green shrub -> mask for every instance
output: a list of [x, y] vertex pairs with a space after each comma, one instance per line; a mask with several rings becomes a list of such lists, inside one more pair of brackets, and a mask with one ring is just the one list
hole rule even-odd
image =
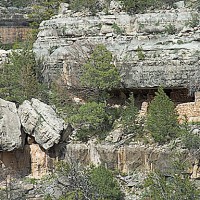
[[121, 0], [123, 6], [126, 11], [132, 14], [135, 13], [143, 12], [148, 8], [151, 6], [154, 6], [155, 2], [155, 0]]
[[144, 60], [145, 59], [145, 55], [142, 48], [138, 46], [137, 51], [137, 55], [139, 60]]
[[165, 26], [165, 32], [171, 35], [175, 34], [177, 30], [176, 29], [175, 25], [172, 25], [171, 23]]
[[181, 138], [182, 140], [182, 142], [185, 147], [190, 150], [198, 150], [200, 146], [200, 135], [198, 134], [193, 133], [189, 130], [188, 130], [189, 128], [185, 129], [184, 130]]
[[92, 167], [88, 169], [83, 168], [79, 163], [75, 161], [70, 161], [72, 162], [69, 169], [67, 166], [67, 172], [63, 171], [59, 171], [59, 176], [60, 174], [63, 179], [65, 177], [69, 184], [65, 186], [64, 190], [65, 194], [64, 196], [60, 197], [60, 200], [84, 200], [88, 199], [93, 200], [121, 200], [123, 199], [123, 195], [120, 189], [120, 187], [118, 183], [115, 179], [111, 171], [101, 166], [99, 167]]
[[194, 181], [190, 180], [189, 176], [183, 172], [187, 170], [187, 166], [183, 163], [185, 162], [178, 160], [173, 162], [172, 165], [172, 169], [165, 173], [158, 171], [150, 173], [145, 181], [144, 185], [146, 189], [146, 191], [143, 197], [144, 200], [148, 199], [155, 200], [183, 200], [181, 199], [190, 200], [195, 200], [200, 198], [200, 192], [194, 182]]
[[25, 7], [31, 4], [32, 0], [1, 0], [2, 2], [0, 3], [4, 6], [9, 7], [11, 6], [16, 7]]
[[110, 128], [111, 124], [110, 119], [111, 119], [109, 115], [107, 114], [106, 109], [106, 105], [103, 103], [90, 102], [83, 105], [79, 108], [78, 113], [72, 116], [71, 115], [70, 121], [71, 121], [73, 125], [78, 127], [78, 132], [77, 136], [80, 140], [85, 141], [87, 141], [92, 135], [96, 135], [100, 137], [100, 139], [103, 133], [104, 135], [106, 131]]
[[85, 199], [80, 189], [75, 190], [77, 191], [72, 191], [68, 192], [63, 196], [62, 196], [57, 200], [85, 200]]
[[178, 115], [176, 113], [174, 108], [175, 108], [174, 104], [165, 93], [161, 87], [160, 87], [157, 92], [155, 97], [151, 103], [150, 103], [147, 116], [147, 129], [149, 130], [155, 141], [161, 144], [165, 143], [178, 136], [180, 132], [180, 129], [177, 120]]
[[78, 108], [79, 110], [80, 105], [75, 103], [72, 101], [70, 92], [67, 88], [66, 86], [62, 85], [62, 81], [60, 77], [59, 78], [58, 76], [56, 81], [54, 80], [51, 84], [51, 86], [49, 94], [49, 102], [51, 105], [56, 107], [56, 112], [67, 122], [69, 122], [70, 117], [78, 113]]
[[163, 6], [168, 6], [173, 7], [173, 5], [177, 0], [119, 0], [122, 4], [125, 10], [126, 11], [131, 14], [139, 13], [144, 12], [148, 9], [163, 8]]
[[119, 73], [117, 69], [112, 63], [112, 53], [106, 49], [105, 45], [99, 44], [101, 45], [97, 45], [90, 57], [87, 63], [82, 66], [82, 70], [83, 74], [82, 73], [81, 81], [84, 86], [98, 90], [99, 92], [107, 90], [111, 90], [112, 88], [116, 88], [120, 83], [120, 77]]
[[41, 1], [36, 3], [32, 5], [32, 10], [31, 14], [28, 15], [29, 19], [33, 21], [31, 25], [32, 27], [37, 29], [42, 21], [50, 19], [52, 16], [57, 14], [60, 3], [64, 1], [65, 0], [49, 0], [47, 1]]
[[75, 11], [77, 12], [78, 11], [82, 11], [84, 9], [89, 9], [87, 10], [91, 11], [92, 14], [95, 15], [97, 11], [101, 9], [99, 3], [99, 1], [97, 0], [74, 0], [70, 1], [70, 8]]
[[45, 195], [44, 200], [52, 200], [51, 196], [48, 194], [49, 195]]
[[90, 176], [91, 183], [98, 194], [98, 200], [119, 200], [123, 199], [123, 196], [118, 183], [114, 178], [112, 172], [109, 170], [101, 166], [91, 169]]
[[24, 47], [22, 50], [14, 51], [11, 54], [9, 58], [10, 59], [8, 64], [7, 64], [2, 68], [0, 68], [0, 97], [6, 100], [12, 101], [14, 102], [21, 103], [25, 100], [28, 100], [34, 97], [34, 98], [38, 98], [44, 101], [47, 101], [48, 99], [47, 93], [46, 93], [44, 85], [40, 82], [39, 64], [35, 59], [33, 51], [31, 50], [29, 45]]
[[111, 0], [99, 1], [101, 0], [69, 0], [70, 5], [70, 9], [72, 9], [72, 10], [77, 12], [78, 11], [84, 11], [82, 10], [87, 9], [92, 13], [90, 14], [95, 15], [98, 11], [102, 11], [104, 9], [108, 11], [108, 8], [110, 4]]
[[120, 35], [125, 31], [121, 29], [123, 28], [120, 28], [115, 22], [112, 26], [112, 27], [114, 31], [114, 33], [118, 34], [116, 35]]
[[134, 102], [134, 98], [132, 93], [127, 102], [126, 103], [125, 107], [122, 112], [121, 116], [121, 120], [124, 131], [126, 134], [133, 133], [138, 134], [142, 132], [142, 127], [137, 118], [138, 118], [139, 111], [135, 105]]

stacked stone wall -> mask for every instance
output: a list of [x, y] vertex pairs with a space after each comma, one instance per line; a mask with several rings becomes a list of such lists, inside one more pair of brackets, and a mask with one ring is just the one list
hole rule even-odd
[[9, 44], [13, 43], [17, 41], [21, 41], [26, 39], [28, 34], [29, 32], [30, 34], [31, 28], [27, 27], [0, 27], [0, 42], [3, 44]]
[[176, 109], [179, 115], [180, 122], [182, 122], [185, 118], [186, 116], [187, 121], [190, 122], [200, 122], [200, 99], [199, 101], [200, 94], [198, 91], [195, 95], [195, 102], [191, 102], [179, 104], [176, 107]]

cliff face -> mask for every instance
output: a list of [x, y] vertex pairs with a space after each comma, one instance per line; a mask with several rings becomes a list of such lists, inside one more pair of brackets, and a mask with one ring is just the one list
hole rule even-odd
[[200, 39], [199, 12], [185, 7], [183, 1], [176, 9], [162, 10], [154, 12], [142, 14], [130, 15], [120, 10], [120, 6], [114, 6], [110, 8], [107, 15], [104, 13], [99, 13], [95, 16], [90, 16], [86, 13], [74, 13], [68, 9], [67, 4], [61, 4], [61, 8], [59, 14], [51, 19], [41, 23], [38, 38], [34, 45], [34, 51], [38, 57], [43, 57], [46, 62], [46, 67], [44, 70], [44, 75], [47, 81], [53, 77], [59, 71], [63, 71], [66, 82], [69, 86], [78, 84], [78, 80], [80, 69], [79, 63], [84, 63], [83, 57], [89, 54], [92, 46], [101, 43], [105, 44], [109, 50], [113, 53], [115, 62], [120, 71], [123, 83], [126, 88], [151, 88], [161, 85], [167, 88], [188, 88], [197, 87], [199, 80], [199, 55]]
[[17, 109], [14, 103], [9, 102], [2, 99], [0, 99], [0, 168], [5, 169], [15, 174], [22, 176], [31, 174], [35, 178], [41, 177], [46, 174], [48, 171], [53, 169], [53, 161], [56, 154], [50, 156], [48, 150], [56, 144], [60, 143], [65, 142], [63, 138], [67, 139], [70, 132], [71, 128], [64, 124], [64, 120], [58, 117], [55, 112], [50, 106], [43, 103], [36, 99], [32, 99], [32, 101], [26, 101]]
[[4, 7], [0, 7], [0, 42], [3, 44], [11, 44], [17, 41], [20, 41], [25, 39], [27, 34], [31, 30], [29, 26], [29, 21], [27, 15], [27, 14], [31, 12], [30, 9], [26, 8], [21, 9], [19, 8], [10, 7], [6, 8]]
[[[43, 57], [45, 64], [43, 74], [46, 80], [52, 79], [60, 70], [63, 74], [63, 78], [68, 86], [79, 86], [80, 66], [96, 44], [104, 43], [114, 56], [114, 61], [120, 72], [125, 88], [153, 88], [161, 85], [167, 88], [184, 88], [191, 87], [198, 90], [199, 78], [199, 66], [200, 28], [198, 19], [199, 13], [184, 6], [183, 1], [177, 9], [163, 10], [144, 14], [130, 15], [122, 11], [119, 5], [111, 7], [108, 14], [99, 13], [95, 16], [91, 16], [86, 13], [74, 13], [68, 9], [67, 4], [62, 4], [58, 15], [49, 20], [42, 22], [37, 40], [34, 45], [34, 50], [38, 58]], [[170, 166], [171, 150], [176, 146], [160, 146], [140, 143], [133, 141], [128, 144], [124, 141], [120, 141], [120, 137], [113, 135], [105, 142], [90, 141], [86, 143], [80, 143], [76, 141], [70, 141], [69, 137], [72, 133], [72, 128], [56, 115], [51, 107], [33, 98], [33, 101], [25, 101], [18, 109], [11, 103], [0, 99], [0, 169], [6, 168], [23, 176], [30, 175], [35, 178], [39, 178], [49, 172], [54, 170], [55, 161], [62, 160], [69, 161], [73, 159], [87, 165], [92, 164], [97, 165], [101, 164], [113, 169], [117, 169], [121, 172], [129, 173], [136, 170], [151, 171], [158, 169], [163, 170]], [[177, 110], [181, 116], [188, 115], [191, 121], [199, 121], [199, 101], [178, 105]], [[192, 157], [187, 150], [178, 148], [184, 160], [187, 156], [190, 164], [190, 173], [192, 178], [200, 178], [199, 157]], [[3, 30], [13, 28], [16, 18], [2, 17], [0, 32], [3, 38]], [[20, 16], [16, 23], [17, 29], [24, 25], [23, 20]], [[8, 52], [1, 51], [2, 60], [0, 62], [5, 62]], [[147, 108], [144, 103], [144, 115]], [[193, 27], [189, 26], [194, 23]]]
[[[171, 165], [170, 160], [173, 154], [172, 150], [175, 146], [166, 145], [162, 146], [139, 143], [133, 139], [127, 145], [126, 143], [130, 138], [123, 136], [123, 131], [119, 129], [114, 130], [109, 134], [104, 142], [97, 142], [96, 140], [92, 140], [86, 143], [81, 143], [77, 141], [71, 140], [72, 136], [72, 129], [70, 125], [65, 124], [63, 120], [59, 118], [51, 107], [35, 99], [30, 101], [26, 101], [17, 109], [13, 103], [0, 99], [0, 168], [21, 176], [30, 175], [35, 178], [39, 178], [48, 173], [54, 171], [56, 161], [60, 160], [64, 160], [68, 162], [74, 161], [79, 162], [84, 165], [104, 165], [111, 169], [117, 169], [121, 172], [129, 174], [131, 172], [136, 170], [149, 171], [158, 169], [164, 171]], [[194, 179], [200, 177], [199, 157], [190, 155], [190, 152], [185, 149], [179, 148], [176, 150], [181, 153], [182, 160], [187, 158], [190, 164], [191, 175]], [[184, 104], [182, 104], [181, 110], [184, 110]], [[194, 130], [199, 132], [199, 129]]]

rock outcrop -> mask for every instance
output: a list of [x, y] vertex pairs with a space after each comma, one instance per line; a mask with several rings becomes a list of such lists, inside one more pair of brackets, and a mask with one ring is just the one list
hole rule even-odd
[[80, 66], [84, 61], [82, 58], [87, 55], [95, 44], [104, 43], [113, 54], [116, 66], [119, 68], [124, 87], [129, 88], [149, 88], [156, 87], [160, 85], [167, 88], [191, 88], [195, 90], [199, 82], [199, 60], [200, 36], [199, 13], [195, 10], [185, 7], [183, 1], [177, 9], [163, 10], [156, 11], [143, 14], [130, 15], [115, 8], [109, 10], [107, 15], [102, 12], [92, 16], [85, 13], [75, 13], [69, 10], [64, 3], [58, 15], [49, 20], [41, 22], [38, 38], [34, 45], [34, 50], [37, 56], [43, 58], [46, 62], [46, 67], [43, 74], [46, 80], [52, 79], [58, 70], [63, 71], [64, 76], [66, 83], [70, 86], [74, 86], [78, 85]]
[[61, 134], [64, 130], [64, 122], [65, 121], [60, 118], [58, 118], [55, 112], [52, 108], [52, 107], [36, 99], [32, 99], [31, 102], [27, 101], [24, 101], [22, 105], [20, 105], [18, 111], [22, 125], [24, 132], [34, 137], [35, 141], [39, 144], [45, 149], [49, 149], [51, 147], [55, 144], [59, 144], [58, 143], [61, 137]]
[[8, 62], [8, 56], [10, 52], [11, 51], [1, 50], [0, 51], [0, 68], [4, 66], [3, 65], [7, 60]]
[[0, 167], [1, 171], [0, 176], [5, 179], [8, 173], [16, 177], [22, 177], [28, 175], [30, 175], [35, 178], [39, 178], [46, 174], [53, 169], [55, 158], [58, 157], [54, 150], [48, 150], [52, 147], [59, 143], [68, 143], [68, 137], [72, 130], [69, 125], [65, 126], [64, 120], [58, 117], [52, 107], [36, 99], [32, 99], [31, 101], [24, 101], [22, 105], [17, 109], [14, 103], [0, 99]]
[[6, 101], [2, 99], [0, 99], [0, 151], [10, 151], [21, 148], [23, 147], [25, 136], [21, 131], [21, 125], [20, 120], [18, 115], [16, 106], [14, 103]]
[[31, 13], [31, 9], [30, 8], [26, 8], [6, 7], [1, 7], [1, 5], [0, 6], [0, 40], [1, 44], [11, 44], [15, 42], [20, 40], [20, 41], [25, 39], [30, 31], [31, 29], [29, 26], [30, 19], [29, 21], [28, 17], [28, 14]]
[[[101, 164], [111, 169], [117, 169], [123, 173], [128, 174], [134, 171], [140, 171], [147, 172], [157, 170], [165, 171], [169, 168], [172, 163], [172, 159], [173, 153], [169, 146], [145, 145], [141, 143], [136, 142], [128, 145], [126, 144], [120, 145], [109, 143], [98, 143], [91, 140], [88, 144], [78, 143], [71, 143], [67, 145], [61, 150], [64, 155], [66, 161], [69, 162], [73, 159], [85, 165], [93, 164], [97, 166]], [[188, 157], [189, 154], [187, 150], [181, 150], [183, 160], [186, 158], [191, 161], [191, 163], [195, 162], [192, 157]]]

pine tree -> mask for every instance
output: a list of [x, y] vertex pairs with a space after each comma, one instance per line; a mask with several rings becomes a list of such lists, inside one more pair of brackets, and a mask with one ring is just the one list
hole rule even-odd
[[170, 139], [175, 138], [176, 138], [180, 130], [179, 127], [177, 120], [178, 115], [176, 113], [174, 104], [165, 93], [162, 88], [163, 87], [160, 87], [157, 92], [155, 97], [149, 106], [147, 118], [147, 127], [156, 142], [162, 144], [169, 141]]
[[121, 191], [118, 183], [115, 179], [111, 171], [102, 166], [98, 166], [100, 167], [93, 168], [90, 173], [90, 179], [93, 186], [96, 190], [95, 193], [97, 193], [99, 197], [98, 200], [119, 200], [123, 199], [123, 195]]
[[126, 105], [122, 112], [122, 118], [121, 116], [122, 122], [122, 126], [124, 130], [125, 133], [130, 134], [128, 133], [133, 133], [137, 134], [143, 131], [139, 118], [138, 120], [137, 118], [138, 118], [139, 111], [135, 105], [135, 102], [133, 94], [131, 94], [128, 100], [127, 102], [126, 100]]
[[30, 99], [33, 97], [39, 98], [45, 94], [43, 89], [44, 89], [42, 85], [38, 80], [38, 76], [37, 69], [38, 65], [34, 57], [34, 54], [32, 50], [28, 47], [21, 50], [16, 51], [16, 50], [12, 52], [9, 59], [9, 63], [7, 64], [2, 68], [0, 68], [0, 98], [18, 103], [22, 103], [25, 99]]
[[87, 63], [83, 65], [82, 69], [83, 73], [81, 80], [82, 84], [91, 88], [96, 89], [99, 91], [105, 90], [109, 90], [118, 86], [119, 86], [120, 82], [120, 76], [118, 71], [116, 67], [111, 63], [112, 61], [112, 54], [111, 52], [107, 50], [105, 46], [100, 44], [101, 45], [97, 45], [90, 57], [90, 58]]

